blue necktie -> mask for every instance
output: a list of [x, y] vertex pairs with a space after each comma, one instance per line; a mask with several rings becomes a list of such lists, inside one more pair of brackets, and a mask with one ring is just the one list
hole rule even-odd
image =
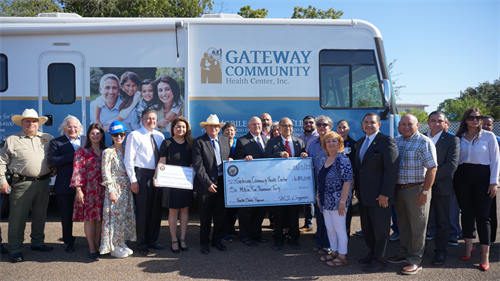
[[366, 137], [363, 143], [363, 145], [360, 151], [360, 155], [359, 153], [360, 159], [360, 163], [362, 162], [364, 155], [368, 147], [369, 139], [370, 138]]

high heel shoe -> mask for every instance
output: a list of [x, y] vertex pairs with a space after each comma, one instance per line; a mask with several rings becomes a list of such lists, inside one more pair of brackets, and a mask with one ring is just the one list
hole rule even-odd
[[479, 264], [480, 269], [484, 271], [488, 271], [490, 267], [491, 266], [487, 265]]
[[[188, 247], [186, 243], [186, 247], [182, 247], [179, 243], [180, 249], [181, 250], [184, 252], [187, 252], [188, 251]], [[183, 242], [185, 243], [185, 239], [181, 239], [178, 241]]]
[[172, 253], [179, 254], [180, 252], [180, 250], [178, 249], [174, 250], [176, 249], [173, 249], [172, 245], [176, 244], [180, 244], [179, 243], [178, 241], [171, 241], [171, 249]]
[[473, 248], [471, 252], [470, 251], [470, 256], [462, 255], [461, 258], [462, 261], [466, 261], [470, 260], [473, 256], [476, 249], [476, 248], [474, 245]]

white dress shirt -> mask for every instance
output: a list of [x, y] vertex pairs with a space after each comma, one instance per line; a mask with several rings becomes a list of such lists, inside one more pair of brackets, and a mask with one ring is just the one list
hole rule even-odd
[[500, 171], [499, 161], [499, 147], [495, 135], [491, 132], [483, 130], [479, 133], [479, 140], [475, 142], [476, 137], [471, 141], [466, 140], [462, 135], [460, 145], [460, 150], [459, 165], [464, 163], [485, 165], [489, 165], [490, 169], [490, 184], [497, 183], [498, 185], [498, 179]]
[[137, 182], [135, 171], [135, 167], [150, 169], [154, 170], [156, 168], [155, 164], [153, 148], [151, 144], [151, 135], [152, 133], [159, 150], [164, 139], [164, 135], [156, 130], [152, 132], [141, 126], [141, 128], [129, 134], [126, 141], [124, 163], [128, 175], [130, 179], [131, 183]]
[[288, 143], [291, 150], [291, 154], [293, 154], [288, 156], [290, 157], [294, 157], [295, 154], [294, 149], [294, 145], [291, 137], [288, 138], [290, 139], [286, 139], [282, 136], [281, 136], [283, 143], [283, 145], [286, 149], [286, 140], [288, 140]]
[[433, 141], [434, 145], [436, 145], [440, 137], [444, 131], [445, 130], [442, 130], [433, 137], [431, 136], [431, 132], [430, 130], [427, 134], [429, 138]]

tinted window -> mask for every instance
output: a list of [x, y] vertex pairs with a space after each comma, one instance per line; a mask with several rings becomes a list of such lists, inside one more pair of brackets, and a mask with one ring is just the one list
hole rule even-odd
[[75, 68], [73, 64], [67, 63], [55, 63], [49, 65], [48, 70], [48, 98], [50, 103], [57, 104], [69, 104], [74, 103], [76, 98], [75, 75]]
[[321, 108], [378, 108], [383, 107], [383, 98], [376, 65], [375, 55], [372, 50], [324, 50], [320, 52], [320, 81]]
[[8, 86], [8, 67], [7, 56], [3, 54], [0, 54], [0, 92], [4, 92], [7, 90]]

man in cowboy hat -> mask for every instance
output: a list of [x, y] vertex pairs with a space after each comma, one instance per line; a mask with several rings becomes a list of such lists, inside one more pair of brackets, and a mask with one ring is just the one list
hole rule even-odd
[[47, 208], [49, 201], [49, 192], [48, 185], [50, 181], [52, 167], [49, 161], [50, 142], [54, 137], [44, 133], [38, 132], [39, 126], [47, 122], [48, 117], [39, 117], [35, 109], [26, 109], [22, 115], [15, 115], [11, 118], [13, 123], [23, 128], [22, 132], [7, 137], [0, 145], [0, 193], [7, 193], [10, 187], [5, 175], [8, 168], [13, 172], [10, 199], [10, 209], [8, 233], [9, 247], [12, 262], [20, 262], [24, 260], [22, 253], [26, 220], [31, 209], [32, 216], [31, 250], [45, 252], [51, 251], [54, 249], [44, 244], [44, 231]]
[[228, 138], [218, 135], [220, 128], [225, 124], [219, 122], [217, 115], [213, 114], [207, 118], [206, 122], [201, 122], [200, 126], [206, 130], [206, 134], [203, 135], [194, 140], [192, 153], [193, 165], [196, 175], [193, 188], [197, 192], [200, 215], [200, 234], [201, 252], [208, 255], [210, 251], [209, 247], [211, 224], [211, 219], [213, 214], [214, 227], [211, 245], [221, 251], [225, 251], [227, 248], [221, 242], [224, 230], [223, 225], [225, 213], [223, 172], [222, 165], [222, 161], [229, 160], [230, 150], [230, 146]]

